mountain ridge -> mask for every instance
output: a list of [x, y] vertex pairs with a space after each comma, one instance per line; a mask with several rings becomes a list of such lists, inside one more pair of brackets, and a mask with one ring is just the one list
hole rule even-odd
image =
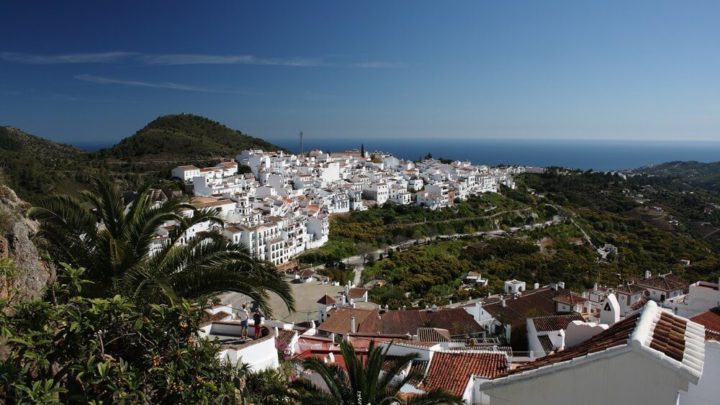
[[205, 117], [193, 114], [182, 113], [159, 116], [129, 137], [124, 138], [110, 148], [102, 149], [96, 152], [99, 156], [126, 159], [142, 157], [175, 158], [185, 157], [190, 159], [233, 156], [244, 149], [283, 150], [285, 149], [259, 138], [251, 136]]
[[192, 114], [173, 114], [157, 117], [139, 130], [110, 147], [94, 152], [86, 152], [76, 147], [31, 134], [13, 126], [0, 126], [0, 183], [7, 184], [17, 191], [20, 196], [28, 200], [55, 192], [76, 192], [84, 187], [91, 175], [108, 175], [126, 182], [127, 188], [134, 188], [166, 178], [170, 168], [182, 164], [207, 164], [222, 159], [231, 159], [243, 149], [286, 150], [260, 138], [250, 136], [204, 117]]

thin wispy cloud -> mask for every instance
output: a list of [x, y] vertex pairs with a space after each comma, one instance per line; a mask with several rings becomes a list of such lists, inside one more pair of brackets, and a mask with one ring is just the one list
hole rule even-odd
[[114, 63], [124, 61], [134, 57], [137, 54], [129, 52], [113, 52], [91, 53], [76, 53], [70, 54], [48, 55], [19, 53], [9, 52], [0, 52], [0, 59], [10, 62], [24, 64], [35, 64], [39, 65], [58, 64], [83, 64], [106, 63]]
[[130, 80], [106, 77], [85, 74], [82, 74], [74, 76], [75, 79], [92, 83], [100, 84], [121, 85], [123, 86], [138, 87], [160, 89], [164, 89], [180, 91], [214, 93], [231, 93], [231, 92], [206, 88], [170, 82], [157, 82], [134, 80]]
[[328, 66], [329, 65], [319, 58], [263, 58], [250, 55], [214, 55], [192, 54], [162, 54], [158, 55], [143, 55], [138, 58], [147, 64], [156, 65], [189, 65], [202, 64], [206, 65], [213, 64], [229, 64], [260, 65], [293, 66], [302, 67]]
[[401, 63], [382, 61], [367, 61], [369, 62], [364, 62], [352, 64], [353, 67], [373, 69], [394, 69], [403, 68], [407, 66]]
[[34, 54], [11, 52], [0, 52], [0, 60], [13, 63], [41, 65], [64, 64], [100, 64], [123, 63], [147, 65], [172, 66], [177, 65], [250, 65], [300, 67], [347, 67], [381, 69], [405, 67], [400, 63], [382, 61], [371, 61], [351, 63], [333, 63], [323, 58], [300, 57], [280, 58], [249, 55], [219, 55], [197, 54], [149, 54], [133, 52], [117, 52], [54, 54]]

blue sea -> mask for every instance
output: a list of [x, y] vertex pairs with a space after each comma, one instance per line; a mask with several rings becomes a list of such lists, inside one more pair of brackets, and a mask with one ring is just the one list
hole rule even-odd
[[[672, 161], [691, 161], [711, 162], [720, 161], [720, 142], [657, 142], [608, 140], [581, 140], [473, 139], [373, 139], [357, 140], [335, 139], [312, 139], [306, 135], [304, 142], [305, 151], [315, 148], [328, 151], [335, 151], [359, 148], [362, 143], [367, 151], [381, 150], [406, 159], [416, 160], [430, 153], [436, 158], [444, 158], [456, 160], [468, 160], [476, 164], [498, 165], [502, 164], [536, 166], [559, 166], [587, 170], [603, 171], [629, 169]], [[294, 152], [299, 151], [299, 140], [295, 138], [282, 140], [276, 139], [274, 142]]]
[[[314, 139], [306, 134], [304, 142], [304, 150], [319, 149], [326, 151], [339, 151], [359, 148], [362, 143], [367, 151], [384, 151], [405, 159], [416, 160], [430, 153], [436, 158], [444, 158], [456, 160], [468, 160], [476, 164], [497, 165], [502, 164], [536, 166], [559, 166], [578, 169], [602, 171], [627, 169], [673, 161], [691, 161], [711, 162], [720, 161], [720, 142], [643, 141], [601, 140], [568, 140], [476, 139], [450, 139], [446, 138], [428, 139], [383, 139], [379, 138], [357, 139], [336, 138]], [[266, 139], [296, 153], [299, 152], [299, 141], [296, 137], [289, 139]], [[89, 151], [111, 146], [111, 143], [86, 143], [75, 145]]]

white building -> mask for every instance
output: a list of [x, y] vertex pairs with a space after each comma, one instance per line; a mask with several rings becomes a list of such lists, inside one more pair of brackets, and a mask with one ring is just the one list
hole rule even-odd
[[389, 197], [389, 186], [385, 183], [371, 183], [363, 188], [363, 197], [375, 201], [378, 206], [380, 206], [387, 202]]
[[186, 165], [184, 166], [179, 166], [171, 170], [171, 177], [176, 178], [183, 180], [185, 182], [189, 182], [195, 177], [200, 175], [200, 169], [193, 165]]
[[[619, 322], [582, 343], [515, 368], [504, 377], [479, 382], [472, 403], [497, 405], [504, 404], [544, 403], [561, 404], [659, 404], [676, 405], [682, 392], [687, 392], [701, 380], [705, 358], [705, 328], [701, 325], [662, 310], [653, 302], [649, 302], [643, 311]], [[675, 328], [682, 328], [683, 334], [671, 332]]]

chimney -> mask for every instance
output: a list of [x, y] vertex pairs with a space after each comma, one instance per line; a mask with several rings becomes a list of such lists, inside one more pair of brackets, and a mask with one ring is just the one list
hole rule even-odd
[[594, 292], [598, 291], [598, 283], [596, 282], [595, 284], [594, 282], [593, 291], [596, 291]]
[[506, 302], [504, 297], [501, 298], [501, 303], [502, 307], [506, 307]]
[[350, 328], [350, 332], [352, 333], [356, 333], [356, 320], [354, 316], [352, 318], [351, 316]]
[[645, 279], [650, 279], [652, 277], [652, 273], [648, 270], [646, 270], [645, 273]]
[[533, 290], [534, 289], [536, 290], [540, 288], [540, 284], [536, 282], [535, 282], [533, 286]]
[[565, 283], [561, 281], [557, 283], [559, 289], [565, 289]]

